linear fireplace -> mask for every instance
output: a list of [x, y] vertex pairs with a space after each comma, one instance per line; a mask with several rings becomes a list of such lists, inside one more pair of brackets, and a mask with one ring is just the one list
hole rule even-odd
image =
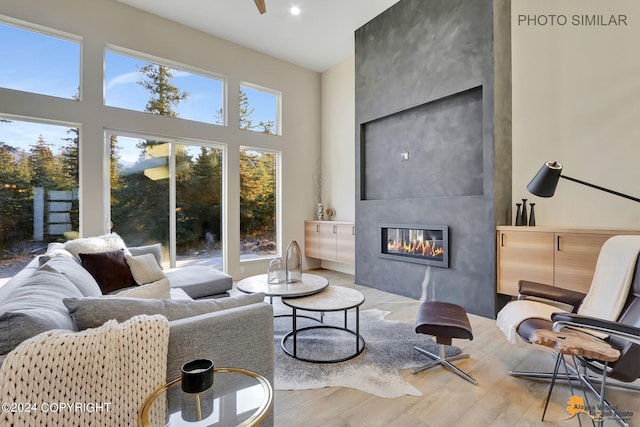
[[396, 224], [378, 224], [380, 247], [379, 256], [383, 258], [448, 268], [449, 264], [448, 235], [448, 225], [418, 225]]

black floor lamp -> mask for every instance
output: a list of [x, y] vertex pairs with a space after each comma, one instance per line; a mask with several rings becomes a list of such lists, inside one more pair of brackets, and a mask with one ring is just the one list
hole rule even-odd
[[563, 165], [555, 161], [546, 161], [527, 186], [528, 191], [533, 194], [540, 197], [553, 197], [559, 178], [563, 178], [593, 188], [612, 194], [632, 200], [636, 202], [640, 202], [640, 198], [638, 198], [631, 196], [590, 183], [563, 175], [561, 173]]

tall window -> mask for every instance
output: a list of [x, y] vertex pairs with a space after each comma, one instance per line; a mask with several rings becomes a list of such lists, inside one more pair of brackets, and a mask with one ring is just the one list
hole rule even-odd
[[223, 94], [224, 82], [221, 78], [198, 74], [178, 68], [146, 60], [133, 56], [107, 50], [105, 54], [105, 105], [173, 117], [220, 125], [224, 125]]
[[222, 240], [223, 235], [222, 220], [223, 154], [222, 148], [211, 145], [200, 145], [179, 141], [167, 141], [110, 134], [108, 138], [111, 152], [111, 220], [113, 229], [131, 246], [161, 243], [163, 248], [163, 257], [167, 266], [186, 265], [192, 263], [212, 265], [220, 269], [223, 267]]
[[239, 113], [240, 129], [277, 135], [281, 134], [280, 124], [281, 98], [280, 92], [275, 91], [246, 83], [240, 85], [239, 94]]
[[42, 30], [34, 31], [5, 23], [0, 22], [0, 40], [2, 40], [2, 51], [0, 63], [0, 87], [17, 90], [71, 99], [79, 99], [80, 77], [80, 38], [51, 30]]
[[79, 132], [78, 128], [0, 118], [0, 277], [10, 277], [17, 272], [14, 267], [21, 267], [32, 258], [34, 254], [44, 250], [48, 242], [63, 241], [78, 235], [79, 225], [78, 182], [78, 170]]
[[278, 254], [278, 192], [277, 194], [279, 169], [278, 165], [279, 159], [279, 153], [250, 148], [242, 148], [240, 152], [240, 249], [241, 261], [259, 257], [272, 256]]

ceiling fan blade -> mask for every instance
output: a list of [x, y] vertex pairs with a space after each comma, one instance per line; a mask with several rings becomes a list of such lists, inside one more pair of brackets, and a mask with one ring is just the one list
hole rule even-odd
[[255, 3], [260, 13], [261, 14], [262, 14], [266, 13], [266, 9], [265, 0], [254, 0]]

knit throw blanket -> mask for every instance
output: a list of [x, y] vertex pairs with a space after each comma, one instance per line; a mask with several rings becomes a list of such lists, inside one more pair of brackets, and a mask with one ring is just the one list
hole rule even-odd
[[[113, 319], [100, 327], [79, 332], [64, 330], [52, 330], [25, 341], [7, 355], [0, 369], [0, 399], [4, 408], [0, 413], [0, 426], [135, 426], [137, 412], [145, 398], [166, 381], [166, 374], [169, 327], [167, 319], [162, 316], [144, 316], [140, 315], [119, 324]], [[153, 413], [157, 425], [164, 425], [165, 413]]]

